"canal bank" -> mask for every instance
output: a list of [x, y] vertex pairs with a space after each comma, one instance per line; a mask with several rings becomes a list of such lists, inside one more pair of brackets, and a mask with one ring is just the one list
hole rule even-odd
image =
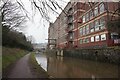
[[61, 50], [63, 49], [59, 50], [61, 49], [57, 50], [48, 50], [47, 53], [48, 55], [57, 56], [69, 57], [73, 57], [83, 59], [92, 60], [97, 61], [110, 63], [119, 64], [120, 62], [120, 48], [103, 48], [99, 49], [65, 49]]
[[36, 78], [44, 78], [49, 79], [49, 76], [46, 71], [42, 68], [40, 64], [37, 63], [39, 62], [37, 62], [35, 57], [35, 53], [34, 52], [30, 54], [29, 61], [30, 71], [31, 69], [32, 74], [36, 75]]

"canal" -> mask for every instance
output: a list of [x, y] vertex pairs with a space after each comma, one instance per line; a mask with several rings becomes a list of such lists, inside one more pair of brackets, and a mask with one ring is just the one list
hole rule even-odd
[[38, 63], [39, 64], [40, 64], [43, 69], [51, 76], [55, 78], [119, 78], [120, 75], [118, 74], [120, 73], [119, 70], [120, 70], [118, 65], [106, 63], [99, 62], [95, 61], [83, 60], [77, 58], [65, 57], [55, 56], [57, 57], [46, 56], [45, 54], [39, 53], [40, 54], [36, 54], [36, 59]]

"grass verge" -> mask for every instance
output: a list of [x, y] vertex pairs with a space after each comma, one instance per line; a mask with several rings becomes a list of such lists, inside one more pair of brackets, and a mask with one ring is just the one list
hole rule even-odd
[[2, 55], [0, 55], [0, 80], [2, 77]]
[[33, 74], [37, 75], [38, 78], [49, 78], [48, 74], [46, 73], [48, 72], [44, 72], [46, 71], [42, 69], [42, 68], [37, 62], [35, 58], [35, 54], [36, 53], [32, 52], [29, 59], [31, 60], [29, 60], [30, 62], [30, 67]]
[[16, 48], [11, 48], [3, 47], [2, 50], [2, 69], [5, 70], [12, 64], [22, 57], [28, 53], [28, 51], [23, 50]]
[[0, 72], [2, 72], [2, 55], [0, 55]]

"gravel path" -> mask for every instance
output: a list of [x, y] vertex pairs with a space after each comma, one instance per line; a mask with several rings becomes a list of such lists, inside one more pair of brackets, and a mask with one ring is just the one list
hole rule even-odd
[[30, 69], [29, 62], [29, 58], [30, 54], [28, 54], [26, 55], [16, 62], [15, 64], [10, 71], [7, 77], [10, 78], [37, 78], [37, 76], [32, 74], [31, 70]]

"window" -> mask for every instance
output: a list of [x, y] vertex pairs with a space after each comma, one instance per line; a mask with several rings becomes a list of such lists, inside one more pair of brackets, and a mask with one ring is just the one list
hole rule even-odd
[[83, 24], [85, 21], [85, 16], [83, 16], [82, 18], [83, 20]]
[[89, 43], [89, 38], [85, 38], [85, 43]]
[[83, 43], [81, 38], [80, 40], [80, 44], [82, 44]]
[[94, 37], [91, 37], [91, 42], [94, 42]]
[[83, 28], [83, 35], [85, 35], [86, 34], [85, 29], [85, 25]]
[[73, 39], [73, 34], [70, 34], [70, 39]]
[[69, 22], [71, 23], [73, 20], [73, 16], [70, 16], [68, 19]]
[[86, 43], [86, 41], [87, 40], [83, 39], [83, 43]]
[[95, 36], [95, 41], [99, 41], [100, 39], [99, 35]]
[[105, 11], [104, 8], [104, 4], [103, 3], [99, 5], [100, 14], [104, 12]]
[[94, 10], [94, 15], [97, 16], [98, 14], [98, 8], [97, 6]]
[[73, 16], [68, 16], [68, 23], [72, 23], [73, 19]]
[[89, 43], [89, 38], [85, 38], [84, 40], [83, 38], [83, 43]]
[[89, 13], [90, 19], [92, 19], [94, 11], [93, 13], [93, 9], [92, 11], [91, 9]]
[[100, 29], [105, 29], [105, 18], [103, 17], [101, 18], [100, 19]]
[[90, 32], [94, 32], [94, 23], [90, 23]]
[[106, 40], [106, 34], [102, 34], [101, 37], [101, 41]]
[[82, 32], [83, 28], [80, 28], [80, 34], [82, 37], [83, 34], [83, 30]]
[[74, 33], [72, 33], [72, 36], [74, 40]]
[[119, 39], [120, 37], [118, 33], [114, 32], [112, 33], [111, 34], [111, 39]]
[[69, 25], [69, 30], [72, 30], [73, 28], [73, 24]]
[[73, 45], [76, 43], [72, 42]]
[[85, 21], [88, 21], [89, 19], [89, 14], [88, 12], [85, 16]]
[[95, 31], [98, 31], [99, 29], [99, 23], [97, 19], [95, 22]]
[[89, 25], [86, 25], [86, 34], [89, 34]]
[[72, 14], [73, 10], [71, 7], [68, 11], [68, 14]]

